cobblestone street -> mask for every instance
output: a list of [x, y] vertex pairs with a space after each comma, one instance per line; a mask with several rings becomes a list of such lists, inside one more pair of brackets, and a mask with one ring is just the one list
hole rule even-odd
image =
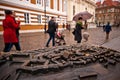
[[[22, 50], [22, 51], [27, 50], [32, 50], [37, 49], [44, 48], [48, 38], [48, 34], [46, 34], [43, 32], [35, 32], [33, 33], [20, 33], [20, 43]], [[104, 33], [102, 27], [97, 27], [99, 28], [94, 28], [88, 29], [88, 31], [90, 35], [89, 39], [87, 43], [98, 45], [101, 45], [105, 43], [105, 31]], [[63, 35], [64, 33], [65, 37], [66, 45], [76, 44], [75, 40], [74, 42], [74, 37], [72, 33], [72, 29], [70, 32], [68, 30], [64, 30]], [[111, 40], [116, 38], [120, 36], [120, 28], [113, 27], [111, 32], [110, 34], [110, 38], [108, 42]], [[0, 37], [0, 43], [1, 43], [0, 47], [0, 51], [2, 51], [4, 47], [3, 38], [1, 34]], [[15, 50], [14, 46], [11, 51], [15, 51]], [[81, 42], [84, 43], [84, 40]], [[50, 45], [51, 47], [51, 42]]]
[[[1, 0], [0, 3], [0, 80], [120, 80], [120, 0]], [[51, 39], [55, 37], [55, 40], [51, 40]], [[55, 33], [55, 35], [52, 34]]]
[[[110, 38], [106, 43], [105, 38], [105, 31], [104, 33], [101, 27], [96, 28], [88, 29], [88, 31], [90, 35], [88, 42], [84, 42], [84, 38], [82, 41], [82, 44], [99, 45], [104, 46], [102, 47], [96, 48], [94, 47], [85, 47], [85, 45], [82, 45], [82, 47], [78, 47], [77, 49], [77, 46], [81, 46], [74, 41], [74, 37], [72, 33], [72, 31], [64, 30], [66, 45], [71, 45], [73, 46], [62, 46], [54, 48], [45, 48], [45, 45], [49, 35], [42, 32], [32, 33], [21, 33], [20, 35], [20, 39], [21, 47], [23, 52], [14, 52], [15, 50], [14, 46], [11, 51], [12, 59], [14, 61], [10, 62], [10, 58], [6, 62], [5, 64], [3, 59], [3, 64], [0, 69], [1, 74], [0, 79], [3, 79], [5, 75], [6, 77], [7, 75], [10, 79], [8, 80], [13, 80], [16, 78], [20, 78], [17, 80], [49, 80], [47, 79], [52, 80], [119, 80], [120, 78], [119, 73], [120, 75], [120, 54], [119, 56], [120, 50], [120, 42], [119, 44], [120, 38], [120, 32], [119, 30], [120, 28], [115, 28], [117, 27], [112, 28], [112, 32], [110, 34]], [[70, 53], [75, 51], [76, 57], [74, 54], [73, 57], [67, 57], [66, 52]], [[0, 37], [1, 44], [0, 48], [1, 52], [3, 48], [3, 46], [4, 48], [2, 34]], [[58, 51], [63, 57], [57, 56], [55, 55], [58, 55]], [[81, 50], [80, 56], [78, 52], [78, 50]], [[49, 62], [53, 60], [54, 62], [58, 61], [56, 62], [58, 63]], [[83, 56], [82, 57], [82, 53], [87, 54]], [[81, 60], [82, 60], [84, 64], [81, 64]], [[43, 61], [43, 63], [39, 63], [39, 61]], [[58, 60], [64, 61], [64, 63], [61, 62]], [[81, 75], [82, 76], [86, 77], [82, 79]], [[31, 75], [35, 73], [37, 74], [35, 75]], [[42, 74], [42, 70], [44, 73], [45, 74]], [[59, 57], [59, 59], [55, 59], [58, 57]], [[80, 58], [77, 60], [78, 56]], [[54, 72], [50, 71], [52, 70], [56, 72]], [[18, 71], [17, 74], [16, 73], [15, 75], [16, 71]], [[27, 71], [28, 71], [28, 73], [24, 73]], [[51, 72], [47, 74], [48, 73], [46, 71]], [[74, 44], [78, 44], [76, 45], [72, 45]], [[104, 47], [108, 47], [106, 48], [102, 48]], [[53, 65], [52, 67], [51, 69], [51, 65]], [[54, 57], [52, 56], [53, 54], [54, 56]], [[10, 74], [13, 73], [13, 75]], [[20, 76], [20, 77], [18, 76], [19, 74]], [[40, 49], [43, 48], [45, 49]], [[112, 49], [107, 49], [110, 48]], [[65, 52], [63, 51], [66, 50]], [[68, 60], [63, 60], [66, 59]], [[105, 63], [104, 61], [105, 59]], [[71, 66], [72, 63], [72, 67]], [[64, 66], [64, 70], [63, 68]], [[60, 73], [59, 71], [60, 69]], [[56, 77], [57, 75], [57, 79]]]

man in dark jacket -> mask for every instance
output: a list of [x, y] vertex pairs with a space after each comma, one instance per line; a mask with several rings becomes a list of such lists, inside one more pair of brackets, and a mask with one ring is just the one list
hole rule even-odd
[[106, 32], [106, 40], [109, 39], [109, 34], [112, 29], [111, 28], [110, 22], [109, 21], [105, 27], [104, 31]]
[[49, 44], [52, 39], [52, 46], [55, 46], [55, 37], [56, 27], [56, 23], [54, 21], [54, 17], [51, 17], [51, 19], [48, 23], [48, 28], [47, 33], [49, 34], [49, 38], [47, 42], [46, 47], [49, 47]]

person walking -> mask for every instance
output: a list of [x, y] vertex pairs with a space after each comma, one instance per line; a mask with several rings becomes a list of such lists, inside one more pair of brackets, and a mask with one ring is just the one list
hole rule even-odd
[[48, 28], [47, 33], [49, 34], [49, 38], [47, 42], [46, 47], [49, 47], [49, 44], [52, 39], [52, 46], [55, 46], [55, 36], [56, 28], [56, 24], [54, 20], [56, 18], [52, 17], [51, 18], [51, 19], [48, 23]]
[[[21, 49], [19, 39], [19, 34], [20, 26], [18, 26], [18, 28], [16, 30], [16, 35], [18, 39], [18, 44], [12, 44], [15, 45], [16, 49], [22, 50]], [[17, 23], [16, 18], [15, 20], [16, 15], [14, 11], [12, 11], [12, 15], [15, 22], [16, 23]], [[18, 17], [19, 22], [20, 20], [20, 18]]]
[[79, 17], [75, 27], [75, 34], [74, 35], [75, 39], [74, 37], [75, 41], [77, 41], [77, 43], [81, 43], [82, 37], [82, 31], [81, 30], [83, 29], [82, 25], [83, 27], [82, 22], [82, 17]]
[[69, 25], [68, 23], [68, 29], [70, 32], [71, 27], [70, 23]]
[[63, 22], [62, 28], [64, 29], [65, 28], [65, 24]]
[[66, 31], [68, 28], [68, 23], [66, 23]]
[[106, 33], [106, 40], [110, 39], [109, 38], [109, 34], [112, 29], [111, 28], [110, 22], [108, 22], [104, 29], [104, 30]]
[[[13, 14], [11, 10], [5, 10], [5, 19], [3, 21], [3, 28], [4, 32], [3, 30], [3, 35], [5, 47], [3, 51], [4, 52], [9, 52], [11, 49], [13, 44], [16, 45], [18, 45], [18, 39], [16, 35], [16, 30], [20, 24], [20, 20], [19, 20], [15, 22], [14, 17], [13, 19]], [[20, 48], [16, 48], [16, 50], [20, 51], [21, 49]]]
[[105, 24], [103, 24], [103, 31], [105, 31]]
[[88, 25], [87, 20], [85, 20], [84, 29], [85, 30], [89, 29], [88, 28]]

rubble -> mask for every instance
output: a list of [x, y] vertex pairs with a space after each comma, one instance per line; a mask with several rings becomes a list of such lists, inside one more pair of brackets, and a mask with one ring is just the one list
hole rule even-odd
[[[0, 56], [3, 58], [0, 58], [2, 60], [7, 60], [7, 58], [8, 57], [10, 58], [8, 60], [13, 62], [17, 60], [15, 59], [20, 57], [21, 58], [16, 61], [21, 62], [23, 62], [23, 64], [15, 70], [20, 70], [20, 71], [29, 73], [33, 74], [42, 73], [46, 74], [53, 71], [53, 72], [57, 72], [63, 70], [67, 68], [74, 68], [76, 66], [80, 67], [81, 66], [87, 66], [87, 64], [98, 63], [102, 64], [105, 68], [109, 67], [109, 65], [114, 65], [120, 62], [120, 52], [119, 52], [109, 49], [102, 47], [95, 46], [79, 45], [73, 45], [69, 46], [65, 46], [59, 47], [53, 49], [53, 48], [40, 49], [32, 51], [28, 51], [21, 53], [15, 53], [8, 56], [6, 58], [3, 57], [5, 56]], [[85, 76], [84, 75], [80, 75], [79, 78], [81, 79], [83, 77], [94, 76], [98, 75], [96, 73], [92, 73]], [[21, 60], [22, 57], [25, 60]], [[1, 64], [3, 62], [1, 61], [0, 61]]]

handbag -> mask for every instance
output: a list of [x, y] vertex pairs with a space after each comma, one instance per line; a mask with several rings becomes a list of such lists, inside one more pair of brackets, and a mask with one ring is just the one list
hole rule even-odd
[[48, 33], [49, 33], [49, 30], [45, 31]]
[[74, 36], [75, 34], [75, 28], [72, 33]]

